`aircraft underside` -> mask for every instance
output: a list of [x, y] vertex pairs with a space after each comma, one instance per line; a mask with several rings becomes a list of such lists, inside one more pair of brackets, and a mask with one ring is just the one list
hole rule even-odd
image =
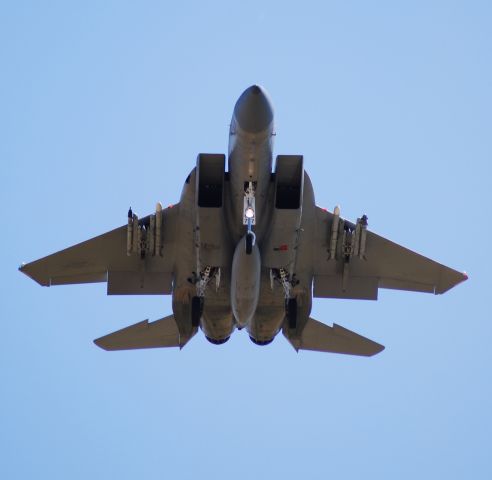
[[107, 350], [165, 347], [182, 347], [201, 329], [208, 340], [216, 345], [226, 342], [235, 330], [245, 330], [255, 344], [266, 345], [281, 331], [296, 350], [310, 350], [368, 356], [378, 353], [385, 347], [338, 325], [329, 326], [310, 318], [313, 297], [376, 300], [379, 287], [441, 294], [466, 279], [466, 275], [417, 254], [369, 231], [365, 214], [352, 223], [342, 218], [338, 206], [331, 212], [317, 207], [310, 178], [306, 172], [302, 155], [278, 155], [273, 166], [274, 115], [269, 98], [261, 87], [252, 86], [243, 93], [236, 104], [230, 125], [228, 158], [223, 154], [199, 154], [195, 166], [185, 181], [179, 203], [164, 210], [158, 203], [154, 214], [141, 218], [129, 210], [127, 225], [34, 262], [20, 266], [20, 270], [44, 286], [107, 281], [108, 295], [155, 294], [171, 294], [173, 314], [153, 322], [144, 321], [97, 339], [96, 344]]

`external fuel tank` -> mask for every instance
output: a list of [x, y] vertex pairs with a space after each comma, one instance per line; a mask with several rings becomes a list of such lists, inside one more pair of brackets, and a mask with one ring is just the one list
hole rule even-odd
[[231, 304], [233, 313], [237, 322], [240, 327], [246, 326], [252, 319], [256, 310], [259, 298], [260, 288], [261, 262], [260, 252], [256, 241], [251, 246], [251, 253], [247, 253], [247, 238], [249, 234], [245, 234], [236, 246], [233, 258], [231, 274]]

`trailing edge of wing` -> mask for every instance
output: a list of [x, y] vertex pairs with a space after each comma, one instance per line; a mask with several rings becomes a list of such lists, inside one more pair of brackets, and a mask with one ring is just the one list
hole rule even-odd
[[307, 350], [363, 356], [372, 356], [384, 350], [384, 346], [340, 326], [336, 324], [331, 327], [311, 318], [310, 317], [307, 323], [303, 330], [300, 338], [290, 337], [287, 329], [283, 331], [284, 334], [289, 341], [296, 350]]
[[184, 339], [180, 337], [179, 331], [173, 315], [171, 315], [162, 319], [149, 323], [147, 319], [143, 321], [94, 340], [94, 343], [101, 348], [107, 350], [122, 350], [151, 348], [168, 347], [183, 347], [189, 338]]

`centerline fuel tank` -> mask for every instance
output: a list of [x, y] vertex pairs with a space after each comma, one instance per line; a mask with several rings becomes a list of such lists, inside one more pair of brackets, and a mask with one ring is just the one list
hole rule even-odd
[[233, 313], [237, 322], [240, 327], [244, 327], [250, 322], [254, 315], [258, 304], [260, 288], [261, 261], [260, 252], [257, 244], [254, 240], [254, 235], [250, 232], [243, 236], [236, 246], [233, 258], [231, 277], [231, 304]]

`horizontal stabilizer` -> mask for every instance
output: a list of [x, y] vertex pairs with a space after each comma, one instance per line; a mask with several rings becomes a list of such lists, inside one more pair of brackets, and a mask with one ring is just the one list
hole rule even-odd
[[180, 339], [179, 331], [173, 315], [161, 319], [150, 323], [145, 320], [102, 337], [94, 340], [94, 343], [105, 350], [122, 350], [151, 348], [168, 347], [182, 347], [190, 338]]
[[284, 329], [284, 334], [296, 350], [307, 350], [365, 356], [372, 356], [382, 351], [384, 346], [355, 333], [336, 324], [331, 327], [311, 318], [310, 317], [302, 332], [300, 339], [296, 338], [290, 338], [288, 334], [288, 330]]

